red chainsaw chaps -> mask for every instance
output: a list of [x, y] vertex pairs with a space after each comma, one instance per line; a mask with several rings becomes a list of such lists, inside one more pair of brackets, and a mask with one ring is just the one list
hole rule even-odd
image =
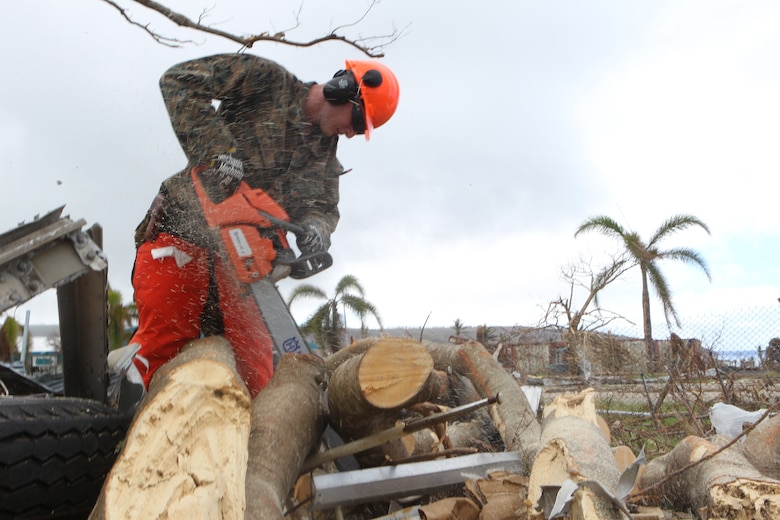
[[[276, 258], [276, 251], [272, 239], [262, 236], [258, 228], [273, 228], [272, 223], [261, 212], [277, 219], [289, 222], [289, 215], [263, 189], [251, 189], [247, 183], [242, 181], [234, 194], [217, 204], [213, 203], [206, 193], [197, 175], [198, 169], [193, 167], [191, 173], [195, 189], [208, 225], [218, 230], [229, 259], [240, 281], [246, 283], [253, 283], [268, 275], [272, 269], [272, 263]], [[283, 248], [288, 247], [286, 232], [276, 228], [275, 233]]]

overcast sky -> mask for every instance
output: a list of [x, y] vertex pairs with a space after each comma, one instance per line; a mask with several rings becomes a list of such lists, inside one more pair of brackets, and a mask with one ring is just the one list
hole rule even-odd
[[[667, 217], [689, 212], [707, 223], [712, 234], [692, 227], [662, 245], [685, 245], [699, 250], [712, 270], [712, 283], [695, 267], [662, 262], [681, 317], [775, 304], [780, 294], [780, 230], [777, 217], [777, 181], [780, 163], [780, 4], [775, 1], [547, 1], [466, 2], [457, 0], [384, 0], [347, 36], [387, 34], [403, 28], [403, 37], [386, 49], [385, 63], [398, 74], [402, 94], [396, 116], [367, 142], [361, 137], [341, 141], [339, 158], [352, 171], [341, 180], [341, 221], [332, 241], [333, 268], [308, 280], [330, 294], [342, 275], [356, 275], [387, 326], [451, 326], [456, 318], [469, 326], [535, 324], [550, 301], [569, 292], [560, 269], [582, 257], [603, 261], [617, 246], [595, 234], [574, 237], [574, 230], [588, 217], [605, 213], [647, 239]], [[177, 49], [161, 46], [103, 1], [27, 0], [5, 4], [0, 22], [3, 45], [0, 54], [0, 157], [3, 179], [0, 231], [63, 205], [70, 217], [102, 225], [111, 285], [132, 299], [133, 233], [163, 179], [182, 168], [186, 161], [171, 128], [158, 88], [158, 77], [172, 64], [200, 56], [237, 50], [235, 43], [176, 28], [160, 16], [124, 1], [135, 18], [164, 34], [196, 42]], [[170, 0], [162, 2], [194, 18], [213, 5], [207, 21], [224, 30], [247, 34], [293, 27], [293, 13], [301, 7], [300, 27], [287, 35], [303, 41], [360, 17], [368, 1], [310, 2], [279, 0]], [[330, 43], [307, 49], [260, 43], [251, 52], [278, 61], [304, 80], [325, 81], [349, 59], [364, 57], [344, 44]], [[641, 324], [639, 273], [635, 270], [602, 294], [601, 305]], [[18, 319], [30, 308], [32, 323], [56, 323], [56, 300], [52, 291], [15, 310]], [[667, 335], [659, 310], [655, 310], [656, 337]], [[285, 281], [279, 286], [285, 297], [297, 282]], [[307, 318], [307, 308], [293, 306], [297, 319]]]

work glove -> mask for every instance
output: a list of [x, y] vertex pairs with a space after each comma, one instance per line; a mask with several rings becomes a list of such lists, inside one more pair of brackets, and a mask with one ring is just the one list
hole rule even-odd
[[244, 176], [244, 162], [238, 153], [219, 153], [213, 158], [211, 162], [202, 169], [201, 177], [203, 180], [204, 188], [214, 202], [220, 202], [234, 193], [238, 188]]
[[330, 236], [330, 231], [324, 222], [315, 218], [304, 219], [301, 225], [305, 230], [305, 234], [296, 237], [296, 242], [301, 253], [304, 254], [310, 254], [328, 251], [331, 245]]

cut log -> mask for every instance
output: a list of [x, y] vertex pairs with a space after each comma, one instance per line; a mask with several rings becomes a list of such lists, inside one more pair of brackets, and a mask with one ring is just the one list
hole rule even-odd
[[780, 415], [765, 419], [758, 424], [746, 436], [740, 445], [746, 458], [764, 475], [774, 479], [780, 480]]
[[[557, 397], [545, 410], [539, 451], [530, 472], [528, 496], [532, 503], [539, 500], [543, 486], [561, 486], [567, 479], [577, 483], [590, 480], [598, 483], [609, 492], [614, 494], [620, 477], [617, 463], [597, 418], [593, 389], [588, 389], [578, 394], [564, 394]], [[623, 515], [606, 496], [596, 494], [589, 486], [576, 491], [571, 506], [571, 517], [585, 520], [596, 520], [619, 519]]]
[[[399, 409], [436, 399], [446, 385], [446, 376], [433, 370], [433, 362], [429, 353], [420, 342], [399, 338], [383, 338], [371, 344], [360, 354], [345, 357], [341, 364], [333, 370], [328, 387], [328, 399], [329, 421], [346, 442], [357, 439], [394, 427], [401, 417]], [[385, 462], [387, 458], [394, 460], [403, 459], [411, 455], [400, 438], [377, 448], [355, 455], [362, 467], [376, 466]]]
[[147, 520], [167, 518], [196, 518], [244, 519], [245, 507], [244, 485], [248, 456], [247, 450], [250, 428], [250, 399], [248, 391], [237, 373], [230, 344], [223, 337], [210, 337], [194, 341], [184, 347], [178, 356], [158, 370], [128, 432], [123, 449], [105, 482], [90, 519], [130, 519]]
[[292, 489], [304, 460], [314, 449], [323, 433], [326, 422], [325, 393], [325, 366], [323, 360], [313, 355], [285, 355], [281, 359], [269, 384], [257, 395], [252, 404], [252, 424], [249, 442], [249, 459], [246, 481], [246, 495], [247, 499], [246, 518], [263, 520], [284, 518], [285, 501]]
[[506, 451], [516, 451], [521, 453], [524, 463], [529, 472], [538, 448], [541, 428], [536, 416], [520, 386], [514, 379], [492, 356], [480, 343], [471, 341], [460, 345], [423, 342], [433, 358], [435, 368], [448, 373], [454, 372], [469, 379], [480, 396], [484, 398], [501, 394], [501, 404], [490, 407], [491, 417], [504, 443]]
[[363, 354], [378, 341], [379, 341], [383, 338], [371, 337], [373, 338], [366, 338], [356, 341], [325, 358], [327, 377], [329, 380], [335, 370], [347, 360], [355, 356], [358, 356]]
[[371, 346], [361, 355], [352, 357], [340, 365], [331, 376], [329, 386], [329, 403], [331, 414], [339, 418], [362, 415], [379, 409], [386, 410], [398, 409], [410, 404], [432, 400], [441, 393], [441, 376], [433, 373], [433, 360], [423, 345], [416, 341], [399, 338], [382, 338]]
[[718, 453], [719, 446], [724, 446], [729, 439], [716, 437], [711, 441], [697, 436], [689, 436], [682, 440], [672, 451], [649, 462], [642, 473], [637, 486], [638, 492], [649, 505], [659, 505], [660, 497], [671, 502], [672, 506], [681, 510], [693, 509], [702, 512], [706, 519], [725, 519], [738, 518], [748, 520], [755, 519], [780, 518], [780, 482], [761, 475], [757, 469], [750, 464], [738, 448], [733, 446]]

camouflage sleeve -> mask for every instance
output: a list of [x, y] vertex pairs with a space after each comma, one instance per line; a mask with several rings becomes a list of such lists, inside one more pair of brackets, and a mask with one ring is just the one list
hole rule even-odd
[[319, 204], [315, 204], [311, 215], [320, 218], [328, 227], [331, 234], [335, 231], [340, 215], [338, 210], [339, 194], [339, 177], [343, 172], [343, 168], [340, 162], [334, 156], [329, 159], [328, 164], [325, 170], [326, 179], [325, 180], [324, 195]]
[[[264, 95], [263, 91], [277, 87], [288, 73], [275, 63], [255, 56], [234, 54], [210, 56], [178, 64], [165, 71], [160, 80], [160, 86], [174, 131], [191, 165], [207, 165], [217, 154], [236, 151], [238, 145], [225, 120], [218, 116], [214, 102], [229, 99], [240, 99]], [[246, 80], [251, 74], [251, 81]]]
[[343, 171], [343, 167], [336, 157], [336, 140], [329, 148], [321, 150], [322, 153], [311, 157], [312, 162], [308, 163], [309, 167], [300, 169], [295, 173], [288, 176], [283, 186], [283, 204], [293, 222], [302, 223], [311, 219], [315, 219], [325, 224], [330, 234], [334, 232], [340, 217], [338, 209], [339, 197], [339, 178]]

